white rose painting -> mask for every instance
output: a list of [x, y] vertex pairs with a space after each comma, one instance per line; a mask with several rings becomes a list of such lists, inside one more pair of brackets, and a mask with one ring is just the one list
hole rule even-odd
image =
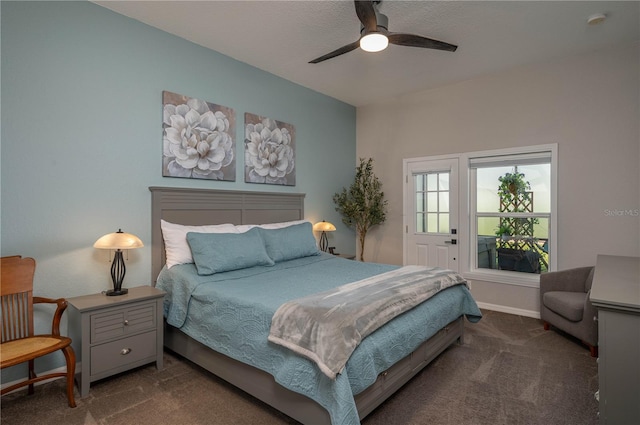
[[163, 96], [163, 176], [230, 181], [236, 181], [235, 139], [235, 113], [233, 109], [186, 96], [164, 91]]
[[293, 125], [248, 113], [245, 113], [245, 182], [294, 186], [295, 182], [295, 129]]

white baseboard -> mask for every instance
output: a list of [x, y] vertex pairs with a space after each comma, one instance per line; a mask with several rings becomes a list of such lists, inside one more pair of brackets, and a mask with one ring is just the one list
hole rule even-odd
[[[38, 376], [43, 376], [52, 373], [66, 373], [66, 366], [62, 366], [48, 371], [37, 372]], [[0, 387], [2, 389], [9, 387], [14, 384], [18, 383], [25, 380], [26, 376], [24, 378], [5, 383], [3, 383]], [[34, 383], [34, 386], [38, 386], [52, 381], [58, 379], [66, 379], [63, 377], [56, 377], [47, 379]], [[26, 387], [21, 387], [14, 390], [9, 393], [8, 394], [25, 389]], [[80, 364], [79, 362], [76, 366], [76, 371], [79, 370], [78, 367]]]
[[481, 302], [477, 302], [478, 307], [484, 309], [506, 313], [516, 315], [540, 319], [540, 312], [521, 309], [516, 308], [512, 307], [493, 304]]

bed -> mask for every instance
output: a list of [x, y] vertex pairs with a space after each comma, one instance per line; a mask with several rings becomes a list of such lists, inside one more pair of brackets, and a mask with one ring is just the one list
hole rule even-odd
[[[354, 262], [323, 253], [250, 268], [199, 276], [195, 264], [183, 264], [167, 269], [161, 221], [196, 226], [230, 223], [236, 225], [288, 222], [304, 219], [304, 194], [150, 187], [152, 198], [152, 277], [154, 284], [169, 292], [165, 304], [165, 347], [191, 361], [302, 423], [311, 424], [356, 424], [453, 343], [461, 340], [463, 333], [463, 317], [478, 321], [481, 314], [464, 284], [449, 288], [378, 329], [358, 345], [343, 371], [333, 379], [328, 377], [309, 359], [268, 341], [264, 333], [278, 304], [307, 294], [309, 290], [298, 284], [301, 279], [294, 273], [302, 273], [315, 290], [322, 291], [337, 283], [342, 284], [393, 270], [398, 266]], [[215, 317], [216, 323], [205, 323], [200, 317]], [[200, 316], [190, 315], [190, 311], [200, 310]], [[435, 316], [427, 321], [426, 314]]]

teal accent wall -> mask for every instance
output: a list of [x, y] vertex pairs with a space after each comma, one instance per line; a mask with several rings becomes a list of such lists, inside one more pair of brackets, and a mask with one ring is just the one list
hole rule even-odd
[[[148, 186], [165, 186], [306, 193], [305, 213], [307, 219], [332, 221], [339, 230], [330, 234], [330, 243], [343, 252], [355, 253], [355, 234], [343, 225], [332, 201], [332, 195], [351, 183], [356, 165], [356, 108], [218, 53], [87, 2], [1, 2], [1, 10], [1, 235], [0, 248], [2, 256], [19, 254], [36, 258], [35, 292], [42, 297], [69, 297], [99, 292], [111, 287], [108, 253], [91, 247], [100, 236], [121, 229], [140, 236], [146, 247], [128, 252], [125, 287], [148, 285], [151, 280], [151, 197]], [[236, 183], [162, 177], [162, 94], [163, 89], [236, 109]], [[296, 126], [296, 187], [244, 183], [244, 112], [267, 116]], [[56, 355], [38, 363], [37, 370], [47, 370], [64, 365], [63, 358]], [[37, 311], [36, 330], [47, 333], [49, 312]], [[3, 383], [15, 379], [21, 372], [2, 373]], [[257, 38], [256, 49], [280, 48], [261, 45]], [[312, 66], [302, 61], [299, 66]]]

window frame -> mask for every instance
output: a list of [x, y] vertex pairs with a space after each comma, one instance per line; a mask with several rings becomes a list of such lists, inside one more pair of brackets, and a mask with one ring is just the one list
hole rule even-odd
[[491, 150], [467, 153], [461, 155], [461, 164], [466, 164], [460, 167], [460, 181], [467, 184], [460, 184], [460, 211], [467, 214], [470, 220], [460, 220], [460, 229], [466, 237], [467, 242], [461, 247], [465, 252], [461, 252], [461, 268], [463, 276], [468, 279], [530, 287], [539, 287], [539, 274], [492, 269], [476, 268], [477, 252], [477, 218], [483, 214], [477, 212], [477, 196], [476, 192], [477, 184], [471, 161], [490, 161], [494, 158], [543, 153], [550, 155], [550, 210], [549, 214], [550, 225], [548, 247], [549, 245], [549, 260], [548, 271], [555, 271], [557, 266], [557, 225], [558, 221], [557, 208], [557, 144], [546, 144], [542, 145]]

